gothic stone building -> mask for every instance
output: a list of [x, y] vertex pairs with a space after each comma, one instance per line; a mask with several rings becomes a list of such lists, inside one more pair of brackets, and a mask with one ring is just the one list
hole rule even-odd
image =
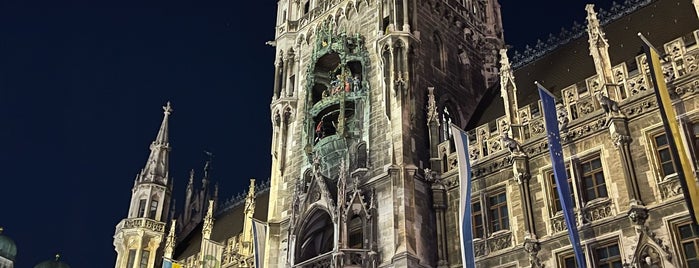
[[[577, 222], [587, 261], [593, 267], [690, 267], [698, 263], [699, 237], [691, 224], [678, 181], [667, 156], [667, 144], [637, 32], [642, 32], [668, 55], [665, 69], [685, 131], [684, 141], [694, 157], [694, 122], [699, 121], [694, 93], [697, 88], [697, 11], [690, 0], [625, 1], [606, 11], [578, 7], [588, 14], [587, 22], [513, 56], [511, 63], [505, 50], [498, 1], [383, 1], [370, 0], [282, 1], [278, 1], [275, 47], [277, 52], [273, 99], [271, 103], [273, 129], [272, 172], [268, 213], [269, 229], [265, 267], [460, 267], [460, 254], [457, 220], [459, 178], [449, 122], [469, 130], [473, 168], [473, 214], [476, 262], [479, 267], [572, 267], [572, 252], [553, 183], [539, 101], [533, 82], [538, 80], [558, 96], [565, 157], [575, 201]], [[619, 108], [605, 112], [597, 99], [607, 97]]]
[[[202, 241], [212, 241], [225, 248], [220, 267], [249, 267], [253, 265], [249, 220], [253, 217], [269, 222], [264, 267], [461, 267], [458, 227], [459, 178], [449, 122], [469, 131], [473, 179], [472, 212], [476, 264], [480, 267], [574, 267], [570, 245], [552, 177], [539, 100], [533, 81], [541, 82], [558, 97], [561, 132], [578, 227], [587, 262], [592, 267], [699, 267], [699, 229], [692, 225], [668, 151], [645, 57], [640, 52], [639, 31], [665, 53], [665, 77], [673, 94], [687, 149], [696, 164], [699, 111], [695, 92], [699, 90], [697, 0], [628, 0], [605, 11], [590, 6], [577, 8], [587, 13], [587, 25], [579, 25], [521, 52], [506, 52], [497, 0], [423, 1], [393, 0], [279, 0], [274, 44], [276, 51], [272, 108], [272, 161], [270, 185], [255, 193], [254, 184], [245, 198], [222, 206], [214, 214], [207, 190], [193, 191], [180, 227], [167, 222], [171, 185], [167, 172], [167, 114], [147, 164], [135, 182], [129, 216], [116, 226], [115, 243], [118, 255], [116, 267], [156, 267], [162, 256], [183, 262], [186, 267], [199, 267]], [[596, 99], [607, 96], [618, 109], [606, 110]]]

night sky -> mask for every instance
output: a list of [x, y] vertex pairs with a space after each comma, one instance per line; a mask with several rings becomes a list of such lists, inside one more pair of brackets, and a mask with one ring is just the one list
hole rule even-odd
[[[167, 1], [129, 4], [123, 1], [88, 3], [57, 1], [26, 1], [11, 3], [0, 0], [0, 224], [5, 230], [3, 234], [14, 239], [18, 247], [17, 268], [31, 267], [58, 254], [73, 268], [113, 267], [116, 259], [113, 243], [115, 225], [126, 216], [135, 175], [144, 167], [163, 115], [161, 107], [170, 100], [174, 109], [170, 122], [170, 176], [174, 181], [175, 197], [180, 211], [189, 170], [196, 169], [198, 183], [206, 159], [205, 150], [213, 153], [212, 177], [220, 186], [220, 201], [246, 190], [249, 178], [264, 180], [269, 177], [271, 162], [270, 154], [271, 126], [269, 104], [272, 96], [274, 48], [264, 44], [274, 38], [276, 4], [274, 0]], [[608, 1], [539, 1], [501, 0], [506, 42], [518, 50], [566, 27], [570, 28], [574, 20], [585, 25], [584, 3], [596, 2], [598, 7], [610, 7]]]

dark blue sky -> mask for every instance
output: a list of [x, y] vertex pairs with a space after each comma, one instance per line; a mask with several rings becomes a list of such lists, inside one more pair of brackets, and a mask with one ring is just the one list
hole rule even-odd
[[[0, 224], [18, 245], [17, 268], [31, 267], [59, 252], [72, 268], [113, 267], [116, 257], [112, 243], [115, 225], [126, 216], [134, 176], [145, 166], [149, 145], [154, 138], [162, 118], [162, 105], [171, 100], [174, 110], [170, 120], [171, 163], [170, 173], [175, 182], [175, 197], [182, 195], [189, 169], [195, 168], [200, 175], [205, 160], [204, 149], [214, 153], [212, 176], [220, 185], [220, 198], [224, 200], [244, 190], [249, 178], [265, 179], [269, 176], [271, 128], [269, 106], [273, 81], [274, 48], [263, 44], [274, 37], [276, 1], [266, 0], [174, 1], [137, 3], [95, 1], [101, 4], [53, 1], [0, 2]], [[573, 19], [584, 24], [586, 1], [537, 1], [501, 0], [506, 42], [520, 48], [572, 24]]]

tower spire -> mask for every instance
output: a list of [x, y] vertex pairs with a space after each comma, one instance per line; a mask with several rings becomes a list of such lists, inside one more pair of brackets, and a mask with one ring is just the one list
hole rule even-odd
[[166, 243], [164, 251], [164, 257], [170, 259], [173, 257], [173, 253], [174, 251], [176, 239], [175, 232], [176, 224], [176, 220], [172, 220], [168, 235], [167, 235], [166, 239]]
[[208, 210], [206, 216], [204, 220], [204, 223], [202, 231], [203, 237], [208, 240], [210, 237], [213, 227], [213, 223], [214, 219], [213, 218], [213, 200], [209, 200], [208, 206]]
[[155, 140], [151, 144], [150, 148], [151, 152], [148, 159], [145, 167], [141, 174], [140, 181], [147, 181], [160, 182], [166, 185], [168, 177], [169, 153], [171, 148], [168, 139], [168, 126], [169, 116], [173, 111], [169, 100], [165, 106], [163, 106], [164, 113], [164, 117]]

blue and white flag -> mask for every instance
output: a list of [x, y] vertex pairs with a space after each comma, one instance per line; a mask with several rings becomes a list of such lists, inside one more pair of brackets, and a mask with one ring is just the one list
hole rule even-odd
[[201, 253], [201, 264], [203, 268], [221, 268], [221, 263], [223, 256], [223, 252], [224, 246], [219, 243], [209, 239], [203, 238], [202, 243], [201, 250], [200, 255]]
[[459, 207], [459, 219], [462, 259], [463, 267], [468, 268], [475, 268], [475, 258], [473, 244], [471, 201], [471, 170], [468, 145], [468, 138], [467, 133], [455, 125], [451, 123], [451, 131], [454, 139], [458, 160], [458, 168], [460, 181], [459, 184], [460, 188], [459, 195], [460, 200]]
[[253, 218], [253, 236], [255, 264], [255, 268], [260, 268], [264, 267], [265, 243], [266, 240], [267, 226], [266, 224], [257, 220]]
[[560, 138], [560, 133], [559, 129], [554, 96], [541, 85], [535, 81], [542, 102], [542, 106], [551, 159], [556, 186], [564, 217], [565, 222], [568, 230], [569, 239], [573, 248], [576, 262], [579, 267], [586, 267], [585, 260], [579, 237], [573, 209], [573, 203], [571, 191], [569, 187]]

